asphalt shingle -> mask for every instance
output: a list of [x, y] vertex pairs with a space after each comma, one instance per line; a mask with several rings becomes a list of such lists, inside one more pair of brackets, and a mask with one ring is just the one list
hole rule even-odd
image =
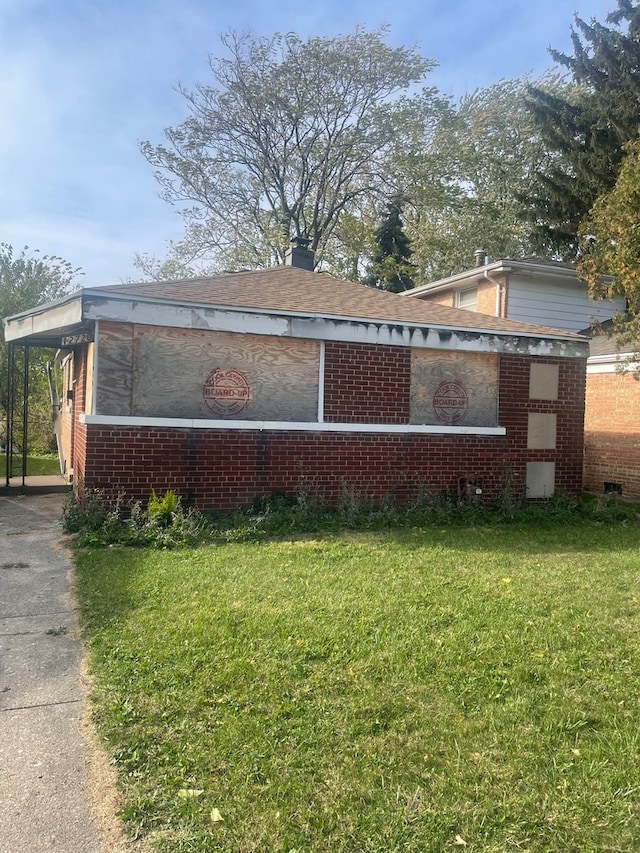
[[262, 270], [183, 280], [118, 284], [91, 290], [94, 295], [120, 294], [136, 298], [213, 307], [229, 307], [298, 314], [309, 316], [337, 317], [406, 324], [418, 324], [501, 333], [560, 336], [566, 338], [581, 338], [572, 333], [426, 302], [405, 299], [396, 294], [363, 286], [359, 283], [338, 280], [328, 275], [288, 266], [281, 266]]

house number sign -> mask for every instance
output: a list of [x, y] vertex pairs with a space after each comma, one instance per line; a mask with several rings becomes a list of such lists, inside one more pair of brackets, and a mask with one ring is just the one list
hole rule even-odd
[[206, 405], [214, 414], [228, 417], [240, 414], [246, 407], [252, 397], [251, 390], [247, 375], [234, 369], [227, 369], [215, 368], [208, 375], [203, 386], [203, 395]]

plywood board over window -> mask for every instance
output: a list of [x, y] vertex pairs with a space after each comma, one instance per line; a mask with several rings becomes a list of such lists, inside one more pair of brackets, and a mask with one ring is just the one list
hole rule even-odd
[[133, 327], [132, 325], [101, 322], [99, 326], [97, 346], [97, 373], [95, 410], [96, 414], [123, 416], [131, 416], [132, 410]]
[[296, 339], [136, 325], [134, 329], [132, 408], [133, 416], [292, 421], [317, 421], [320, 342]]
[[413, 349], [412, 354], [410, 423], [436, 424], [470, 426], [497, 426], [498, 377], [498, 359], [496, 355], [489, 354], [446, 352], [427, 349], [423, 350]]

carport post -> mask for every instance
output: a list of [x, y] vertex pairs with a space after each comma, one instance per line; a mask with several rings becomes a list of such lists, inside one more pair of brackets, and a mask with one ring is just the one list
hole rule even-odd
[[6, 432], [6, 450], [5, 463], [6, 485], [8, 487], [10, 482], [13, 424], [14, 398], [14, 366], [15, 358], [14, 345], [9, 343], [7, 356], [7, 385]]
[[29, 382], [29, 364], [30, 348], [27, 344], [24, 349], [23, 371], [23, 413], [22, 436], [22, 487], [25, 486], [27, 471], [28, 437], [28, 404]]
[[[16, 374], [17, 370], [17, 364], [15, 346], [12, 342], [8, 345], [7, 372], [7, 394], [6, 431], [7, 435], [5, 472], [6, 486], [10, 485], [13, 468], [14, 438], [16, 419], [16, 395], [18, 386]], [[24, 348], [23, 366], [22, 401], [22, 466], [21, 475], [23, 488], [25, 485], [27, 470], [28, 413], [28, 399], [29, 383], [28, 379], [29, 359], [29, 348], [27, 344]]]

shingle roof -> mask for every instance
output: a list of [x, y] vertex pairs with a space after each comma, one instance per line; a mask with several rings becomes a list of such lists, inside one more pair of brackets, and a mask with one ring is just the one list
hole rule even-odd
[[290, 266], [281, 266], [258, 271], [231, 273], [219, 276], [161, 282], [126, 283], [92, 289], [88, 292], [93, 296], [115, 294], [158, 301], [205, 306], [242, 308], [316, 316], [349, 318], [407, 324], [422, 324], [461, 329], [483, 330], [505, 334], [525, 334], [546, 337], [550, 334], [567, 338], [580, 338], [572, 333], [416, 300], [403, 299], [399, 295]]
[[554, 260], [539, 256], [529, 255], [520, 258], [506, 259], [502, 261], [505, 265], [512, 264], [532, 264], [538, 266], [545, 266], [553, 268], [576, 271], [576, 265], [569, 262]]
[[621, 346], [619, 337], [613, 332], [614, 324], [613, 320], [607, 320], [602, 323], [596, 328], [585, 329], [580, 333], [590, 338], [590, 356], [620, 355], [630, 353], [634, 349], [632, 345]]

